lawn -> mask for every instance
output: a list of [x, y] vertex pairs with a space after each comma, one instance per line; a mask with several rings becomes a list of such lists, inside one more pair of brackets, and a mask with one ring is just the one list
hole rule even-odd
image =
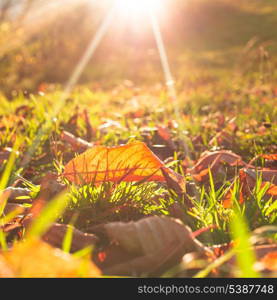
[[[100, 277], [113, 276], [138, 277], [277, 277], [277, 271], [277, 63], [277, 13], [275, 1], [256, 1], [202, 0], [186, 2], [175, 0], [173, 6], [161, 20], [161, 29], [172, 74], [167, 75], [166, 80], [175, 79], [177, 83], [166, 86], [159, 54], [150, 24], [135, 23], [126, 27], [121, 19], [114, 24], [79, 75], [78, 70], [85, 47], [95, 32], [99, 17], [96, 12], [90, 29], [87, 19], [80, 25], [79, 19], [71, 13], [37, 26], [41, 33], [30, 31], [30, 24], [26, 21], [11, 35], [13, 21], [3, 21], [0, 25], [0, 105], [0, 277]], [[70, 36], [72, 29], [70, 24], [83, 32], [78, 36]], [[69, 28], [62, 27], [66, 19]]]

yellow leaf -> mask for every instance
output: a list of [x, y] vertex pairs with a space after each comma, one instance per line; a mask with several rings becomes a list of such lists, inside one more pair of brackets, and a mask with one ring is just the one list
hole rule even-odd
[[[15, 245], [12, 250], [3, 254], [5, 261], [7, 273], [9, 269], [13, 270], [15, 277], [27, 277], [31, 278], [36, 277], [49, 277], [53, 278], [62, 277], [100, 277], [100, 270], [90, 261], [81, 259], [74, 257], [70, 254], [64, 252], [58, 248], [54, 248], [42, 241], [37, 239], [25, 242], [21, 242]], [[5, 274], [0, 273], [0, 276], [5, 277]]]
[[165, 167], [162, 161], [142, 142], [134, 142], [126, 145], [113, 147], [95, 146], [73, 159], [65, 166], [64, 175], [68, 180], [77, 184], [88, 183], [116, 182], [127, 181], [139, 181], [143, 180], [148, 181], [160, 181], [164, 183], [165, 179], [161, 170], [162, 166], [168, 173], [175, 173], [171, 170]]

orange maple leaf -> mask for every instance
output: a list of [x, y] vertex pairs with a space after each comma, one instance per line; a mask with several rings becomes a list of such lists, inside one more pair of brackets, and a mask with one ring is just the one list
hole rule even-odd
[[128, 182], [146, 180], [144, 181], [156, 181], [165, 182], [165, 179], [161, 170], [161, 168], [179, 180], [182, 176], [165, 167], [164, 163], [142, 142], [134, 142], [126, 145], [113, 147], [95, 146], [73, 159], [66, 165], [63, 175], [68, 180], [77, 184], [88, 183], [117, 182], [126, 181]]

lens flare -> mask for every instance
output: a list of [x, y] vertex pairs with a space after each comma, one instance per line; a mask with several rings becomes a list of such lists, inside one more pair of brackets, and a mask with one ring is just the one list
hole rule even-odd
[[164, 0], [116, 0], [116, 2], [117, 10], [122, 17], [129, 18], [145, 16], [151, 12], [157, 14], [162, 9]]

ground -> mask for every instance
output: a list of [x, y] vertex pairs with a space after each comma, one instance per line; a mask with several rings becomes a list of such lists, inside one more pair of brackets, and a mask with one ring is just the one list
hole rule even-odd
[[[185, 20], [178, 18], [178, 9], [173, 16], [182, 23], [175, 23], [178, 39], [162, 27], [173, 74], [176, 79], [177, 98], [173, 99], [168, 96], [157, 51], [151, 47], [147, 57], [142, 46], [135, 54], [134, 44], [120, 45], [103, 59], [99, 56], [94, 68], [87, 68], [81, 81], [70, 94], [65, 94], [61, 83], [43, 82], [29, 90], [22, 88], [3, 93], [0, 100], [0, 169], [1, 173], [0, 190], [9, 187], [1, 195], [4, 212], [0, 240], [3, 249], [11, 248], [15, 239], [33, 240], [25, 247], [35, 249], [33, 238], [43, 237], [44, 241], [67, 252], [84, 253], [81, 259], [87, 259], [93, 244], [91, 271], [83, 270], [82, 276], [119, 275], [201, 277], [209, 276], [236, 277], [276, 276], [276, 256], [277, 116], [277, 41], [274, 30], [277, 20], [275, 1], [219, 1], [214, 4], [204, 1], [189, 2]], [[118, 171], [120, 164], [127, 163], [126, 174], [119, 180], [99, 178], [99, 164], [103, 163], [103, 158], [87, 168], [96, 175], [94, 179], [79, 181], [66, 175], [65, 166], [75, 157], [80, 160], [71, 169], [76, 177], [82, 161], [92, 162], [80, 153], [99, 146], [114, 147], [144, 142], [147, 150], [114, 158], [114, 172]], [[159, 179], [154, 181], [142, 172], [143, 180], [126, 180], [127, 176], [132, 177], [139, 163], [132, 165], [133, 160], [139, 153], [153, 164], [157, 156], [165, 170]], [[14, 276], [37, 276], [35, 270], [20, 274], [19, 262], [3, 252], [3, 258]], [[71, 270], [49, 271], [50, 276], [79, 276], [73, 266]], [[23, 250], [14, 249], [14, 257], [20, 256]], [[16, 209], [21, 209], [25, 208], [19, 215], [10, 213]], [[218, 259], [225, 256], [227, 260], [217, 266]], [[36, 248], [50, 251], [47, 246], [43, 245]], [[156, 257], [169, 257], [165, 261]], [[106, 152], [111, 155], [113, 147]], [[149, 166], [144, 164], [144, 173]]]

